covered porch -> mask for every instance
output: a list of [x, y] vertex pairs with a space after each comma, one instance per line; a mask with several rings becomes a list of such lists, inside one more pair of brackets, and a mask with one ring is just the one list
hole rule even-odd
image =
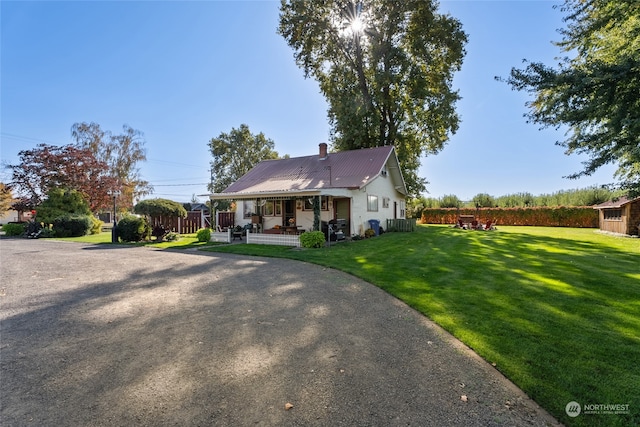
[[341, 194], [327, 194], [321, 191], [304, 191], [290, 194], [239, 194], [219, 193], [210, 195], [211, 200], [230, 200], [234, 202], [232, 211], [216, 212], [217, 226], [217, 231], [222, 232], [239, 227], [251, 234], [276, 235], [298, 235], [305, 232], [314, 230], [323, 231], [328, 239], [337, 240], [353, 234], [351, 216], [351, 198]]

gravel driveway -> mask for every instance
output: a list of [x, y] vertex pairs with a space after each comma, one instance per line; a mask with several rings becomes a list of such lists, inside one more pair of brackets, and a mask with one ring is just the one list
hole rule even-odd
[[221, 425], [383, 426], [404, 425], [426, 426], [557, 425], [556, 421], [484, 361], [418, 313], [374, 286], [339, 271], [289, 260], [255, 258], [197, 252], [162, 251], [146, 248], [4, 238], [0, 242], [1, 269], [0, 422], [3, 426], [198, 426]]

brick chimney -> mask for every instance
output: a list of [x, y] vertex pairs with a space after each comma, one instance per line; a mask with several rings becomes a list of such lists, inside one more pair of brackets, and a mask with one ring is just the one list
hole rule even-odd
[[319, 146], [319, 157], [321, 160], [327, 158], [327, 144], [325, 143], [320, 143]]

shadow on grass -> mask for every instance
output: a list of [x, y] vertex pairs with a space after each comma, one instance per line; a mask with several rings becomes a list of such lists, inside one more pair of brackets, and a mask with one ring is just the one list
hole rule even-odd
[[[414, 243], [422, 247], [404, 260], [406, 274], [394, 281], [380, 286], [434, 320], [477, 351], [558, 418], [573, 425], [640, 425], [640, 330], [640, 257], [638, 253], [606, 244], [607, 237], [586, 241], [560, 237], [513, 232], [482, 233], [444, 228], [435, 228], [419, 235], [424, 241]], [[609, 403], [630, 404], [630, 415], [590, 415], [570, 420], [563, 411], [569, 401], [604, 404]], [[372, 269], [371, 280], [386, 269], [387, 261], [369, 256], [363, 264]], [[628, 240], [629, 246], [636, 248], [636, 240]]]
[[[356, 275], [386, 290], [438, 323], [489, 361], [550, 412], [568, 425], [640, 425], [640, 253], [640, 240], [598, 235], [591, 230], [543, 229], [510, 228], [493, 232], [480, 232], [441, 227], [420, 227], [417, 233], [388, 233], [378, 238], [336, 245], [331, 248], [305, 251], [277, 250], [273, 255], [313, 262], [338, 268]], [[585, 404], [629, 404], [629, 414], [605, 414], [568, 418], [564, 408], [570, 400]], [[241, 246], [233, 251], [244, 251]]]

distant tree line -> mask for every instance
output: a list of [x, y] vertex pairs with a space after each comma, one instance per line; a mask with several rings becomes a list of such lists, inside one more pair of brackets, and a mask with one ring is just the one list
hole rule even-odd
[[424, 196], [412, 199], [409, 204], [409, 212], [412, 217], [419, 214], [424, 208], [456, 208], [499, 207], [506, 208], [523, 207], [591, 206], [605, 202], [621, 195], [621, 191], [614, 191], [607, 188], [594, 186], [581, 189], [561, 190], [553, 193], [536, 195], [526, 192], [516, 193], [495, 197], [486, 193], [478, 193], [470, 200], [464, 201], [452, 194], [436, 198]]

